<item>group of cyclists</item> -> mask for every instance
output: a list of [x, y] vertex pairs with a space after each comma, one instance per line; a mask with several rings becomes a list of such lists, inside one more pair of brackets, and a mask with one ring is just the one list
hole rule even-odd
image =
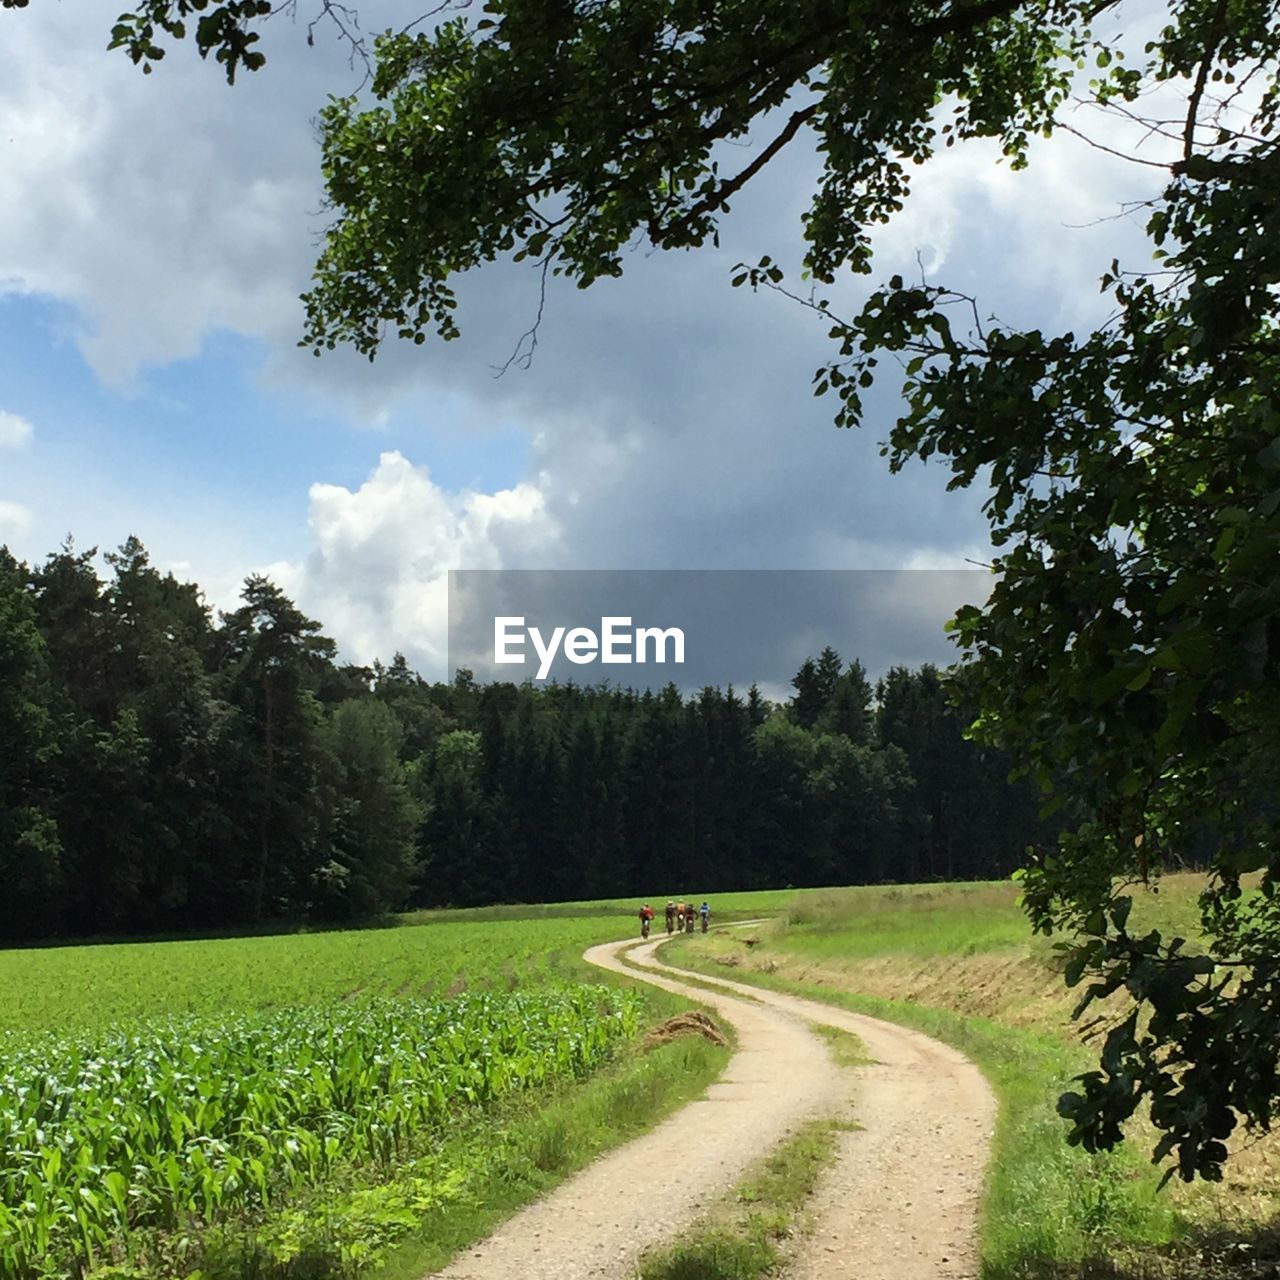
[[[708, 930], [711, 911], [709, 904], [704, 900], [699, 908], [691, 902], [668, 900], [665, 910], [665, 922], [668, 935], [678, 932], [693, 932], [696, 919], [700, 919], [703, 934]], [[642, 936], [648, 939], [655, 913], [651, 906], [647, 903], [640, 908], [639, 914]]]

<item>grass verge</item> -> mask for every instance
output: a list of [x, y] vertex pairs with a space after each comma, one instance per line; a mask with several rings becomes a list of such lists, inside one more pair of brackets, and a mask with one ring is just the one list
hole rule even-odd
[[[198, 1258], [178, 1256], [174, 1242], [145, 1270], [127, 1275], [187, 1274], [195, 1262], [202, 1280], [343, 1280], [374, 1275], [384, 1280], [413, 1280], [445, 1264], [455, 1253], [493, 1232], [502, 1221], [607, 1150], [649, 1130], [654, 1123], [701, 1094], [720, 1073], [731, 1052], [700, 1037], [689, 1036], [646, 1050], [642, 1037], [630, 1043], [614, 1062], [583, 1082], [567, 1083], [515, 1098], [491, 1110], [468, 1114], [393, 1169], [351, 1169], [260, 1222], [228, 1222], [201, 1238]], [[123, 1280], [123, 1273], [95, 1273], [96, 1280]]]
[[804, 1233], [807, 1226], [805, 1208], [822, 1173], [836, 1157], [840, 1135], [849, 1125], [831, 1118], [808, 1121], [760, 1163], [737, 1188], [732, 1197], [688, 1233], [692, 1239], [646, 1254], [639, 1269], [640, 1280], [758, 1280], [775, 1272], [784, 1260], [787, 1242]]
[[[713, 982], [704, 980], [694, 975], [686, 973], [680, 975], [678, 981], [691, 988], [723, 994], [725, 989]], [[659, 972], [637, 963], [630, 957], [630, 948], [619, 953], [618, 957], [626, 968], [636, 974], [638, 980], [643, 981], [642, 975], [658, 972], [658, 976], [662, 976]], [[734, 992], [734, 998], [757, 1004], [763, 1003], [752, 995]], [[673, 936], [667, 943], [673, 943], [677, 940]], [[661, 949], [666, 950], [666, 945]]]
[[[816, 1000], [910, 1026], [961, 1049], [983, 1069], [998, 1096], [999, 1110], [981, 1222], [982, 1280], [1026, 1280], [1086, 1274], [1105, 1261], [1110, 1267], [1119, 1252], [1165, 1245], [1179, 1236], [1180, 1220], [1166, 1197], [1157, 1195], [1157, 1176], [1133, 1149], [1095, 1156], [1066, 1145], [1055, 1107], [1057, 1096], [1088, 1062], [1085, 1051], [1055, 1035], [1000, 1025], [985, 1018], [862, 995], [791, 979], [776, 973], [734, 969], [732, 979]], [[715, 977], [718, 966], [683, 939], [664, 949], [668, 962]]]
[[828, 1043], [833, 1057], [837, 1064], [843, 1067], [855, 1067], [874, 1064], [875, 1060], [869, 1056], [860, 1039], [853, 1033], [842, 1028], [821, 1024], [814, 1024], [811, 1029]]
[[440, 1266], [461, 1249], [490, 1234], [502, 1221], [610, 1148], [648, 1131], [658, 1121], [701, 1094], [720, 1073], [732, 1052], [700, 1037], [687, 1036], [646, 1052], [637, 1045], [613, 1068], [554, 1101], [509, 1117], [501, 1130], [467, 1134], [460, 1141], [461, 1163], [476, 1170], [463, 1196], [433, 1208], [376, 1273], [380, 1280], [413, 1280]]

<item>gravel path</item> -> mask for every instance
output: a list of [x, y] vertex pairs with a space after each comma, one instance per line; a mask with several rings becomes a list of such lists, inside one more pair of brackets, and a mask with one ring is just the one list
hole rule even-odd
[[[662, 938], [635, 948], [629, 941], [589, 949], [586, 960], [702, 1002], [737, 1029], [738, 1047], [724, 1073], [706, 1094], [644, 1136], [603, 1157], [509, 1220], [495, 1235], [461, 1254], [438, 1275], [456, 1280], [630, 1280], [643, 1249], [672, 1239], [735, 1184], [751, 1164], [807, 1117], [839, 1111], [852, 1095], [860, 1130], [845, 1135], [839, 1160], [815, 1197], [818, 1229], [793, 1273], [796, 1279], [857, 1276], [862, 1280], [952, 1280], [976, 1274], [973, 1223], [995, 1104], [981, 1076], [960, 1054], [917, 1033], [819, 1004], [716, 979], [717, 991], [689, 987], [652, 955]], [[878, 1064], [851, 1072], [838, 1069], [810, 1022], [846, 1027], [860, 1037]], [[628, 959], [647, 968], [643, 976], [623, 965], [619, 953], [629, 947]]]
[[844, 1135], [838, 1159], [825, 1177], [810, 1205], [817, 1227], [786, 1274], [788, 1280], [963, 1280], [979, 1275], [975, 1230], [990, 1137], [996, 1117], [996, 1100], [980, 1071], [958, 1051], [929, 1037], [883, 1021], [810, 1001], [716, 978], [717, 984], [808, 1020], [856, 1033], [874, 1063], [852, 1072], [851, 1101], [859, 1129]]

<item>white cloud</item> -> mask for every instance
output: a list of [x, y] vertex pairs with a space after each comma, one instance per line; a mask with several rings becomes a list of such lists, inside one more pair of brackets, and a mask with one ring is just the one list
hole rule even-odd
[[990, 548], [984, 548], [976, 544], [968, 547], [928, 547], [914, 549], [907, 555], [900, 567], [911, 570], [934, 571], [960, 571], [986, 567], [991, 563], [994, 553]]
[[[218, 328], [265, 341], [267, 387], [281, 398], [315, 396], [325, 408], [399, 434], [368, 481], [356, 490], [321, 484], [311, 489], [309, 558], [262, 525], [209, 551], [208, 518], [191, 506], [160, 541], [193, 563], [212, 600], [233, 602], [238, 566], [281, 560], [280, 580], [339, 637], [349, 657], [387, 656], [397, 646], [439, 660], [441, 575], [451, 565], [525, 567], [826, 567], [943, 565], [984, 542], [979, 493], [945, 493], [946, 466], [916, 467], [892, 480], [877, 450], [899, 407], [891, 384], [869, 396], [867, 428], [846, 434], [832, 428], [833, 402], [810, 397], [810, 374], [834, 352], [816, 316], [778, 297], [728, 287], [734, 262], [799, 255], [804, 194], [811, 191], [818, 158], [798, 144], [735, 201], [717, 252], [629, 255], [626, 276], [584, 292], [554, 280], [533, 369], [491, 377], [537, 309], [537, 278], [529, 269], [500, 263], [462, 282], [460, 343], [389, 346], [374, 366], [345, 350], [315, 360], [295, 347], [319, 227], [319, 156], [310, 120], [327, 93], [353, 87], [342, 50], [307, 50], [300, 29], [272, 29], [269, 67], [228, 90], [215, 68], [176, 48], [149, 78], [103, 46], [105, 28], [95, 0], [67, 0], [6, 15], [0, 58], [0, 225], [0, 286], [70, 302], [79, 346], [103, 380], [126, 384], [142, 369], [190, 356]], [[1147, 193], [1148, 176], [1066, 137], [1038, 146], [1030, 171], [1012, 174], [987, 143], [957, 147], [920, 172], [908, 207], [878, 236], [874, 276], [844, 281], [833, 294], [843, 310], [892, 271], [913, 272], [918, 249], [932, 278], [979, 295], [984, 312], [1054, 329], [1097, 304], [1097, 277], [1133, 228], [1105, 222], [1085, 232], [1066, 228], [1112, 215], [1121, 199]], [[447, 493], [404, 457], [428, 457], [431, 426], [445, 419], [486, 430], [500, 424], [530, 433], [526, 483], [490, 493]], [[36, 505], [55, 530], [71, 521], [70, 492], [100, 488], [59, 473]], [[160, 515], [129, 509], [129, 525], [151, 544]], [[300, 448], [290, 478], [296, 492], [320, 471]], [[377, 19], [391, 25], [413, 5], [387, 0]], [[127, 476], [112, 504], [129, 507], [136, 478]]]
[[263, 569], [335, 636], [346, 659], [361, 662], [390, 658], [395, 650], [403, 651], [424, 674], [445, 677], [447, 638], [447, 572], [456, 568], [498, 568], [553, 555], [558, 534], [538, 487], [526, 483], [494, 493], [448, 493], [433, 482], [428, 472], [394, 451], [384, 453], [366, 482], [354, 491], [338, 485], [315, 484], [310, 491], [311, 552], [302, 564], [278, 563]]
[[344, 87], [342, 64], [319, 49], [289, 65], [288, 54], [304, 37], [285, 28], [283, 65], [229, 89], [213, 63], [201, 64], [189, 47], [175, 46], [153, 76], [144, 77], [119, 53], [104, 50], [107, 25], [98, 6], [81, 0], [37, 13], [5, 14], [5, 45], [0, 54], [0, 136], [5, 148], [0, 180], [0, 219], [7, 231], [0, 249], [0, 287], [9, 292], [44, 294], [74, 303], [78, 311], [75, 339], [101, 379], [126, 386], [141, 368], [193, 356], [209, 333], [220, 328], [282, 342], [295, 337], [302, 319], [297, 294], [309, 273], [320, 168], [310, 120], [328, 88]]
[[0, 499], [0, 537], [5, 539], [22, 536], [28, 531], [32, 523], [32, 514], [25, 506], [13, 501]]
[[31, 422], [16, 414], [0, 410], [0, 448], [19, 448], [27, 444], [33, 436], [33, 428]]

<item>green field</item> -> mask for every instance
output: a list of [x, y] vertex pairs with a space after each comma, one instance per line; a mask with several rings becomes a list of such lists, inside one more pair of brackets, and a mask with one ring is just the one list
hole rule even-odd
[[[408, 1257], [439, 1258], [445, 1241], [467, 1243], [459, 1220], [481, 1230], [492, 1224], [474, 1204], [517, 1204], [611, 1141], [632, 1133], [710, 1079], [723, 1057], [707, 1048], [676, 1045], [644, 1056], [635, 1048], [638, 1032], [674, 1005], [670, 998], [627, 982], [607, 984], [580, 960], [586, 946], [631, 933], [629, 917], [568, 911], [522, 919], [458, 918], [372, 930], [213, 940], [50, 948], [0, 953], [0, 1275], [9, 1280], [62, 1276], [352, 1276], [364, 1273], [407, 1236]], [[434, 1219], [430, 1238], [414, 1230]], [[505, 1168], [500, 1187], [486, 1183]]]
[[[437, 995], [475, 990], [507, 990], [545, 980], [579, 979], [595, 973], [580, 960], [586, 946], [633, 935], [638, 903], [598, 902], [421, 912], [401, 917], [398, 926], [376, 929], [153, 943], [126, 943], [0, 951], [0, 1036], [20, 1037], [101, 1027], [175, 1013], [211, 1015], [370, 995]], [[794, 890], [711, 896], [719, 921], [778, 911], [797, 896]]]
[[[635, 1033], [677, 1006], [670, 996], [605, 980], [580, 959], [589, 944], [633, 935], [635, 903], [611, 902], [418, 913], [380, 930], [0, 951], [0, 1278], [12, 1280], [70, 1274], [104, 1280], [169, 1276], [315, 1278], [420, 1274], [603, 1148], [641, 1130], [713, 1077], [724, 1053], [688, 1040], [642, 1054]], [[907, 1022], [958, 1045], [982, 1065], [1001, 1097], [1001, 1116], [984, 1217], [984, 1280], [1058, 1280], [1122, 1258], [1121, 1277], [1191, 1274], [1180, 1251], [1212, 1229], [1238, 1243], [1274, 1212], [1275, 1163], [1264, 1143], [1245, 1152], [1225, 1190], [1210, 1195], [1158, 1194], [1137, 1149], [1095, 1158], [1066, 1147], [1052, 1104], [1066, 1081], [1089, 1060], [1065, 1023], [1069, 1004], [1049, 941], [1031, 938], [1009, 883], [707, 894], [719, 922], [772, 917], [765, 923], [675, 942], [673, 956], [702, 970], [798, 992]], [[1174, 877], [1137, 905], [1139, 915], [1195, 936], [1194, 883]]]
[[[215, 1223], [245, 1212], [269, 1211], [344, 1169], [378, 1167], [390, 1171], [421, 1153], [424, 1136], [442, 1131], [461, 1108], [489, 1108], [511, 1095], [591, 1073], [636, 1032], [643, 1011], [639, 994], [580, 984], [526, 994], [473, 996], [437, 1002], [410, 999], [312, 1005], [278, 1012], [140, 1023], [133, 1032], [55, 1040], [8, 1056], [0, 1081], [0, 1217], [0, 1265], [16, 1276], [56, 1275], [110, 1255], [132, 1232], [179, 1233], [191, 1223]], [[415, 1188], [419, 1200], [448, 1194], [452, 1171], [445, 1169]]]
[[26, 1037], [34, 1033], [77, 1031], [177, 1013], [209, 1016], [379, 995], [437, 996], [475, 990], [506, 990], [547, 980], [579, 978], [591, 972], [581, 961], [582, 950], [593, 943], [626, 936], [632, 929], [627, 918], [598, 916], [490, 922], [467, 920], [410, 927], [213, 940], [66, 947], [0, 952], [0, 1033]]

